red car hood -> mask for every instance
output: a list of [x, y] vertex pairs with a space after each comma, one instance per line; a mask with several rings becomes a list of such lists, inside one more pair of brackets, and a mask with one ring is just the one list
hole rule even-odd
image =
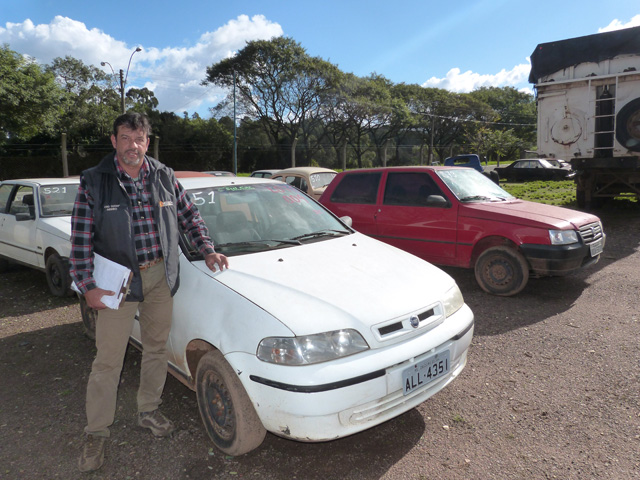
[[599, 217], [590, 214], [566, 208], [520, 200], [503, 202], [492, 202], [465, 204], [461, 205], [459, 215], [470, 217], [545, 228], [562, 229], [577, 229], [589, 223], [599, 222]]

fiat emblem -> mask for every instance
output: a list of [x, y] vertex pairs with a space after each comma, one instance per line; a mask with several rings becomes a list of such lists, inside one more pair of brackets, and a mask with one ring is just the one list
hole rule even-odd
[[410, 325], [414, 328], [418, 328], [419, 326], [420, 321], [418, 317], [419, 316], [413, 315], [409, 318]]

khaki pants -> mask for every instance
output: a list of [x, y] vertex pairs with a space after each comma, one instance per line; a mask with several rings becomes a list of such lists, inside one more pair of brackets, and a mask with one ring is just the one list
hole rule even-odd
[[86, 400], [87, 424], [85, 433], [109, 437], [109, 427], [114, 420], [118, 387], [129, 337], [132, 332], [136, 311], [138, 311], [143, 352], [141, 365], [140, 382], [137, 397], [138, 412], [154, 411], [160, 404], [167, 373], [167, 341], [171, 326], [173, 300], [170, 294], [165, 275], [163, 261], [141, 272], [144, 298], [144, 302], [126, 302], [117, 310], [108, 309], [100, 310], [96, 322], [96, 342], [97, 352], [88, 381]]

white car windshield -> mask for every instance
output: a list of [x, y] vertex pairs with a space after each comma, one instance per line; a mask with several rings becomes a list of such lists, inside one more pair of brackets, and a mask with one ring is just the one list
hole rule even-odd
[[512, 200], [516, 198], [504, 190], [490, 179], [475, 170], [458, 168], [458, 169], [437, 170], [437, 174], [459, 200], [463, 202], [486, 201], [499, 201]]
[[233, 185], [189, 190], [191, 196], [208, 228], [217, 251], [226, 255], [235, 255], [285, 247], [323, 240], [352, 233], [352, 231], [324, 209], [321, 205], [287, 184], [270, 184]]

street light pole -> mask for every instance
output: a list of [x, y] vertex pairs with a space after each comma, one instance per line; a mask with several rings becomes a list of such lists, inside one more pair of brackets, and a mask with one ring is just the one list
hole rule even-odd
[[125, 106], [125, 100], [124, 96], [125, 88], [128, 77], [129, 70], [131, 63], [132, 58], [135, 53], [142, 51], [141, 47], [137, 47], [132, 53], [130, 57], [126, 73], [123, 81], [123, 72], [124, 71], [120, 70], [121, 92], [121, 98], [122, 114], [126, 113]]
[[126, 111], [125, 102], [125, 84], [124, 80], [123, 71], [121, 68], [119, 71], [120, 88], [121, 98], [121, 112], [123, 115]]
[[236, 72], [234, 68], [233, 75], [233, 113], [234, 133], [233, 156], [233, 166], [234, 174], [237, 175], [237, 148], [236, 117]]
[[[132, 58], [135, 53], [142, 51], [142, 48], [138, 47], [132, 52], [130, 57], [126, 73], [121, 69], [119, 71], [120, 94], [121, 100], [121, 112], [122, 114], [126, 113], [125, 98], [125, 88], [131, 63]], [[101, 62], [101, 66], [109, 65], [111, 69], [115, 78], [115, 72], [113, 68], [109, 62], [105, 62]]]

